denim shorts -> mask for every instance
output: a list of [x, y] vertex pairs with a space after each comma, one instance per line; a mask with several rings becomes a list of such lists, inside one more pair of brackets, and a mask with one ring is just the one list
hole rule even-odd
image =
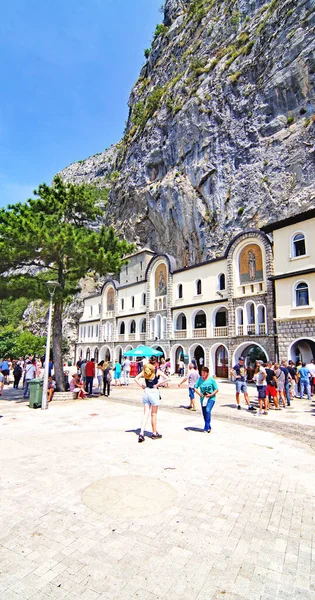
[[148, 388], [148, 387], [144, 390], [142, 400], [143, 404], [148, 404], [152, 406], [159, 406], [160, 402], [160, 397], [159, 390], [156, 388]]
[[189, 387], [188, 390], [189, 393], [189, 397], [192, 401], [195, 397], [195, 389], [193, 387]]
[[247, 387], [246, 382], [238, 380], [236, 380], [235, 383], [236, 389], [236, 393], [242, 392], [243, 393], [247, 393]]
[[258, 395], [258, 399], [262, 399], [261, 400], [265, 399], [266, 395], [267, 386], [265, 385], [258, 385], [257, 387]]

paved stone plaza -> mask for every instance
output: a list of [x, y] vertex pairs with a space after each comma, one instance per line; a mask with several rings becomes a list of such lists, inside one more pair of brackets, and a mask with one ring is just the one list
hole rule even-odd
[[47, 411], [33, 410], [11, 391], [6, 391], [0, 402], [1, 462], [0, 597], [4, 600], [155, 600], [159, 599], [176, 600], [315, 600], [315, 562], [314, 409], [309, 402], [296, 400], [292, 408], [260, 418], [233, 408], [234, 390], [231, 384], [221, 384], [220, 399], [213, 413], [213, 430], [210, 435], [202, 433], [201, 412], [192, 413], [178, 406], [187, 406], [187, 388], [178, 389], [174, 378], [171, 388], [162, 392], [164, 405], [159, 414], [159, 427], [164, 439], [137, 444], [137, 436], [142, 414], [141, 391], [134, 386], [114, 389], [110, 400], [97, 397], [83, 401], [52, 402]]

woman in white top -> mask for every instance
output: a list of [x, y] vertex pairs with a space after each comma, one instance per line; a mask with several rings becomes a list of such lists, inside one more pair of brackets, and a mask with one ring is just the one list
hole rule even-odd
[[104, 360], [103, 360], [99, 362], [97, 366], [97, 372], [98, 390], [98, 394], [101, 395], [102, 395], [103, 376], [104, 372], [103, 370]]

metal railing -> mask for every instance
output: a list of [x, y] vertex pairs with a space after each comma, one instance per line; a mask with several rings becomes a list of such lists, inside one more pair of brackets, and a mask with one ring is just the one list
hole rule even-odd
[[255, 334], [256, 332], [256, 328], [255, 324], [248, 324], [247, 327], [247, 334]]
[[239, 336], [243, 336], [244, 334], [244, 326], [242, 325], [237, 325], [236, 331], [237, 329], [237, 335]]
[[265, 335], [266, 333], [266, 324], [264, 323], [259, 323], [259, 335]]

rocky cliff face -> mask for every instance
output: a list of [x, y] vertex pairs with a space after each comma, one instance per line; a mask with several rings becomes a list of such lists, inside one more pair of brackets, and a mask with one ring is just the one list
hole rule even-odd
[[70, 166], [62, 172], [63, 178], [76, 182], [87, 181], [111, 188], [105, 219], [114, 224], [117, 231], [141, 246], [149, 246], [156, 251], [166, 251], [175, 256], [180, 267], [220, 254], [228, 241], [240, 230], [253, 226], [257, 227], [314, 205], [315, 191], [315, 148], [314, 144], [315, 114], [314, 80], [315, 76], [315, 0], [166, 0], [164, 22], [157, 27], [147, 61], [130, 95], [130, 112], [125, 135], [122, 141], [105, 152]]

